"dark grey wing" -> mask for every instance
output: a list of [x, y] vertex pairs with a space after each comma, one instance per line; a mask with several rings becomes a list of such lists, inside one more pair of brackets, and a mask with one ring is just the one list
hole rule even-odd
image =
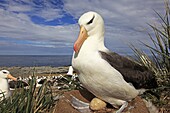
[[157, 87], [157, 84], [154, 74], [145, 67], [140, 65], [129, 59], [125, 57], [121, 56], [116, 53], [112, 52], [107, 52], [99, 51], [100, 55], [101, 53], [101, 58], [107, 61], [108, 63], [122, 74], [126, 82], [127, 80], [128, 84], [129, 82], [133, 84], [133, 86], [137, 89], [144, 88], [148, 89], [149, 88], [153, 88]]

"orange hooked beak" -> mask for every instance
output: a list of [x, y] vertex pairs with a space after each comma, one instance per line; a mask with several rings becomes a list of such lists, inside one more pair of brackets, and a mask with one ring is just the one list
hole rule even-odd
[[80, 30], [78, 38], [74, 44], [74, 49], [75, 53], [78, 53], [85, 40], [86, 40], [88, 36], [87, 31], [85, 28], [86, 27], [80, 26]]
[[9, 75], [8, 73], [7, 78], [11, 79], [15, 81], [17, 81], [17, 78], [13, 77], [10, 73]]

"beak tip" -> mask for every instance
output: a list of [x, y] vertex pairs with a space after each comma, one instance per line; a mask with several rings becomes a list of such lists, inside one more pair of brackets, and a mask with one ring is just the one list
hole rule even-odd
[[11, 74], [10, 74], [6, 77], [15, 81], [17, 81], [17, 78], [12, 76]]
[[74, 52], [77, 53], [78, 53], [78, 49], [77, 44], [74, 44]]
[[17, 78], [15, 78], [14, 81], [17, 81]]

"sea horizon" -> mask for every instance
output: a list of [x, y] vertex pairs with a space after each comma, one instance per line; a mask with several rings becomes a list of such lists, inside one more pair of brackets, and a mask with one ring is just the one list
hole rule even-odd
[[[72, 55], [64, 55], [58, 54], [60, 55], [0, 55], [0, 67], [27, 67], [48, 66], [54, 67], [69, 66], [71, 65]], [[136, 59], [136, 56], [134, 55], [121, 55], [124, 56], [129, 57], [133, 59]], [[152, 58], [152, 55], [149, 55], [150, 58]]]
[[44, 66], [49, 66], [54, 67], [67, 66], [71, 65], [71, 63], [72, 55], [0, 55], [0, 67], [12, 67], [16, 66], [21, 67], [27, 67]]

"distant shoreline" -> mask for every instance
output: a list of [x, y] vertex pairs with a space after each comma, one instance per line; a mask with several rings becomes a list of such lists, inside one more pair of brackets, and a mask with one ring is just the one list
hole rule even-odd
[[52, 75], [56, 76], [62, 74], [64, 75], [65, 74], [68, 72], [69, 66], [63, 66], [57, 67], [45, 66], [29, 67], [23, 67], [14, 66], [10, 67], [0, 67], [0, 70], [4, 70], [3, 69], [10, 71], [11, 74], [16, 77], [21, 77], [25, 78], [26, 77], [35, 75], [36, 76], [52, 76]]

